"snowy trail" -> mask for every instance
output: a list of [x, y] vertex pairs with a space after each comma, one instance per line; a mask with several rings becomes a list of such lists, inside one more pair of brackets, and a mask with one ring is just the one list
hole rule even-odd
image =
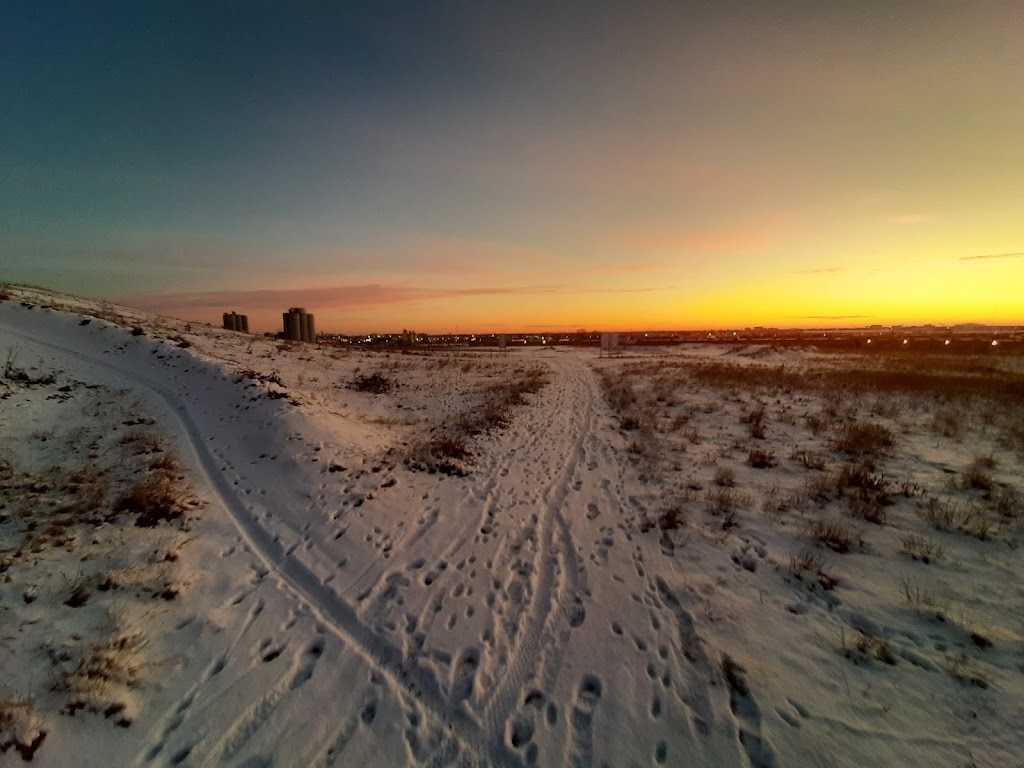
[[[266, 524], [257, 510], [293, 509], [310, 495], [300, 483], [265, 482], [259, 490], [260, 506], [251, 505], [224, 471], [225, 452], [210, 446], [231, 443], [231, 437], [200, 423], [202, 398], [188, 402], [186, 385], [175, 390], [173, 379], [159, 378], [166, 363], [155, 363], [156, 353], [113, 355], [86, 344], [73, 348], [66, 340], [67, 327], [48, 335], [45, 325], [19, 329], [5, 322], [3, 333], [54, 358], [62, 356], [157, 400], [180, 428], [182, 443], [250, 549], [259, 556], [267, 570], [311, 609], [314, 615], [406, 698], [451, 732], [465, 758], [473, 754], [491, 764], [521, 764], [521, 759], [510, 746], [524, 746], [506, 735], [507, 725], [531, 690], [542, 690], [546, 699], [554, 698], [552, 689], [568, 645], [568, 631], [582, 625], [586, 613], [577, 593], [581, 576], [567, 505], [574, 481], [578, 487], [585, 442], [591, 434], [596, 382], [592, 372], [576, 359], [555, 360], [550, 385], [531, 408], [523, 409], [510, 429], [494, 439], [468, 483], [458, 508], [446, 513], [447, 526], [460, 531], [439, 558], [421, 598], [421, 638], [418, 645], [390, 639], [359, 602], [351, 605], [327, 580]], [[494, 576], [487, 607], [480, 603], [481, 641], [451, 650], [452, 666], [447, 680], [427, 663], [442, 629], [432, 621], [457, 571], [448, 562], [478, 562], [482, 571], [497, 574], [510, 569], [514, 575], [507, 580]], [[414, 545], [396, 554], [394, 568], [411, 569], [420, 558]], [[366, 602], [395, 597], [394, 581], [382, 580]], [[210, 752], [211, 764], [234, 753], [229, 740]], [[156, 744], [147, 744], [135, 764], [150, 765]], [[185, 709], [197, 695], [198, 681], [176, 709]], [[452, 524], [457, 520], [477, 520], [479, 525]], [[189, 355], [170, 350], [182, 362]], [[274, 707], [265, 703], [264, 720]], [[517, 470], [509, 472], [510, 456]]]
[[[206, 446], [206, 441], [191, 412], [179, 395], [136, 369], [91, 356], [4, 323], [3, 332], [25, 342], [115, 375], [121, 385], [127, 384], [156, 395], [182, 428], [184, 441], [210, 487], [234, 521], [246, 542], [270, 570], [277, 575], [328, 625], [346, 642], [363, 654], [368, 662], [388, 677], [395, 687], [402, 689], [422, 702], [434, 716], [448, 724], [461, 738], [471, 743], [482, 741], [479, 726], [466, 710], [448, 703], [433, 676], [417, 665], [408, 664], [399, 650], [360, 621], [354, 609], [299, 560], [288, 555], [280, 540], [264, 527], [238, 496], [221, 471], [217, 459]], [[267, 488], [267, 495], [281, 492], [280, 488]], [[280, 499], [279, 505], [286, 509], [289, 500]], [[272, 498], [267, 500], [267, 506], [275, 506]]]

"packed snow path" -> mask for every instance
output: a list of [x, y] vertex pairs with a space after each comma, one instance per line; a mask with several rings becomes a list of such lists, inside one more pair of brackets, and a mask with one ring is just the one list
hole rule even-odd
[[74, 316], [38, 311], [32, 316], [5, 308], [0, 324], [3, 344], [17, 344], [22, 353], [137, 392], [164, 413], [209, 489], [237, 527], [236, 543], [226, 542], [221, 561], [204, 565], [238, 587], [218, 609], [216, 626], [201, 614], [194, 617], [199, 649], [176, 683], [181, 694], [153, 724], [135, 765], [327, 765], [366, 764], [575, 765], [672, 762], [713, 754], [718, 761], [767, 767], [775, 762], [751, 694], [723, 684], [719, 660], [706, 652], [693, 616], [663, 577], [665, 562], [649, 575], [646, 559], [668, 555], [635, 536], [642, 501], [627, 496], [610, 424], [594, 373], [576, 356], [549, 354], [549, 385], [518, 413], [507, 431], [482, 439], [473, 473], [467, 479], [414, 473], [384, 463], [357, 470], [344, 434], [329, 434], [278, 401], [253, 401], [235, 379], [184, 351], [97, 323], [81, 328]]

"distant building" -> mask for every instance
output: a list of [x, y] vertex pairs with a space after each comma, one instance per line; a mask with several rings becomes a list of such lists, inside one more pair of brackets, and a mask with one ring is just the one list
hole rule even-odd
[[316, 342], [314, 316], [307, 312], [305, 308], [297, 307], [288, 309], [283, 315], [283, 334], [285, 339], [309, 342]]
[[228, 313], [223, 313], [223, 326], [225, 329], [247, 333], [249, 333], [248, 317], [245, 315], [238, 314], [233, 311]]

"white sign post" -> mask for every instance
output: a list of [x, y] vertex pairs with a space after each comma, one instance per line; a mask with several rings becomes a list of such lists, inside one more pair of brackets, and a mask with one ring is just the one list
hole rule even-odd
[[602, 332], [600, 336], [600, 351], [599, 356], [602, 356], [606, 353], [610, 355], [618, 353], [619, 343], [619, 333]]

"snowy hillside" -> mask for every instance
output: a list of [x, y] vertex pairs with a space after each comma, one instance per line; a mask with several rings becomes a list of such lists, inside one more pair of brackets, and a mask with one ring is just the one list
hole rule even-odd
[[683, 347], [601, 360], [594, 349], [375, 351], [280, 342], [27, 288], [12, 288], [0, 307], [0, 628], [0, 764], [111, 766], [679, 765], [754, 766], [1024, 766], [1024, 365], [1016, 357], [871, 359], [798, 349]]

